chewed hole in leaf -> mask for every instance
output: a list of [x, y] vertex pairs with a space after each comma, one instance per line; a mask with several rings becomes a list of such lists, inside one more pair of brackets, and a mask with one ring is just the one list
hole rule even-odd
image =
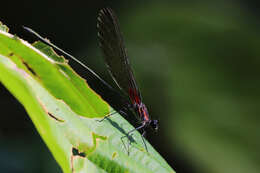
[[78, 149], [73, 147], [72, 150], [72, 155], [75, 156], [86, 157], [86, 154], [83, 152], [79, 152], [79, 150]]
[[33, 46], [37, 49], [44, 53], [45, 54], [53, 60], [59, 63], [67, 63], [67, 60], [62, 56], [60, 56], [53, 50], [54, 49], [44, 43], [39, 41], [38, 41], [34, 43], [33, 42]]
[[65, 122], [65, 121], [59, 118], [58, 118], [49, 112], [48, 113], [49, 116], [57, 121], [61, 122]]
[[22, 62], [29, 71], [35, 76], [37, 76], [36, 72], [29, 66], [29, 64], [24, 61], [22, 61]]
[[15, 54], [12, 52], [7, 55], [10, 57], [11, 57]]
[[117, 153], [115, 151], [112, 155], [112, 159], [114, 159], [117, 155]]

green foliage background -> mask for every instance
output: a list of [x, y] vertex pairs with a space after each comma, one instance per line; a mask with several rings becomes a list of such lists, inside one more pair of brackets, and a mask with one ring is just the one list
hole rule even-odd
[[[141, 88], [145, 88], [145, 100], [153, 100], [151, 110], [156, 110], [152, 115], [159, 115], [164, 120], [163, 132], [171, 139], [171, 145], [176, 147], [177, 152], [192, 161], [194, 166], [199, 170], [205, 170], [205, 172], [246, 172], [255, 173], [259, 171], [259, 164], [260, 158], [258, 154], [259, 136], [259, 117], [260, 85], [259, 76], [260, 72], [259, 63], [260, 52], [259, 45], [259, 34], [256, 30], [258, 26], [242, 8], [233, 4], [223, 4], [223, 6], [191, 6], [187, 5], [177, 6], [166, 4], [156, 4], [156, 8], [152, 6], [137, 9], [133, 12], [136, 17], [129, 17], [124, 23], [125, 28], [132, 28], [126, 31], [127, 39], [130, 40], [129, 51], [134, 58], [133, 62], [136, 67], [136, 71], [144, 71], [139, 78], [148, 80], [148, 84], [141, 80]], [[140, 32], [141, 27], [144, 32]]]

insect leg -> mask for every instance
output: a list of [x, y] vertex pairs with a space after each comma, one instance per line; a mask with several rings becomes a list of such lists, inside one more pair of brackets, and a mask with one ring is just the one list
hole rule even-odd
[[148, 149], [146, 143], [144, 139], [146, 134], [146, 131], [144, 130], [141, 136], [142, 138], [142, 140], [144, 144], [146, 150], [148, 153]]

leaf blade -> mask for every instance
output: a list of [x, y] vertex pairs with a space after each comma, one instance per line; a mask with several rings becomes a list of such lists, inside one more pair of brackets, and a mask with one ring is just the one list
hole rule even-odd
[[[0, 31], [0, 69], [1, 71], [0, 80], [15, 96], [24, 106], [40, 134], [64, 172], [70, 172], [74, 170], [78, 172], [91, 171], [96, 172], [100, 172], [104, 171], [109, 172], [113, 171], [120, 172], [174, 172], [155, 150], [148, 144], [149, 153], [146, 153], [139, 133], [134, 134], [135, 143], [131, 144], [131, 153], [129, 157], [123, 146], [121, 139], [127, 132], [133, 128], [125, 119], [118, 115], [105, 120], [101, 123], [97, 121], [100, 111], [104, 113], [107, 109], [112, 110], [112, 108], [87, 86], [86, 82], [82, 79], [65, 63], [57, 62], [40, 52], [32, 46], [22, 40], [7, 33]], [[66, 96], [57, 97], [57, 92], [66, 93], [68, 90], [75, 97], [70, 97], [68, 101]], [[73, 155], [73, 148], [75, 148], [86, 156]], [[83, 114], [77, 109], [72, 106], [81, 106]], [[53, 84], [58, 82], [62, 82], [62, 86]], [[92, 163], [93, 167], [87, 167], [88, 163]], [[49, 73], [56, 77], [45, 76]], [[75, 102], [79, 97], [82, 102]], [[50, 80], [48, 84], [44, 83], [46, 80]], [[85, 111], [88, 116], [83, 116]], [[94, 112], [96, 116], [90, 116]]]

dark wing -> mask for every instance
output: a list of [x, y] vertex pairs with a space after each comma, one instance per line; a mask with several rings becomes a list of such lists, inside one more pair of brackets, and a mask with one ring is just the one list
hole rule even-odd
[[126, 95], [130, 98], [132, 102], [137, 103], [141, 103], [141, 96], [135, 81], [131, 67], [128, 58], [124, 44], [123, 38], [119, 28], [118, 20], [112, 9], [108, 8], [104, 8], [99, 12], [97, 25], [98, 31], [99, 44], [103, 52], [104, 58], [109, 71], [113, 79], [117, 85], [123, 92]]

